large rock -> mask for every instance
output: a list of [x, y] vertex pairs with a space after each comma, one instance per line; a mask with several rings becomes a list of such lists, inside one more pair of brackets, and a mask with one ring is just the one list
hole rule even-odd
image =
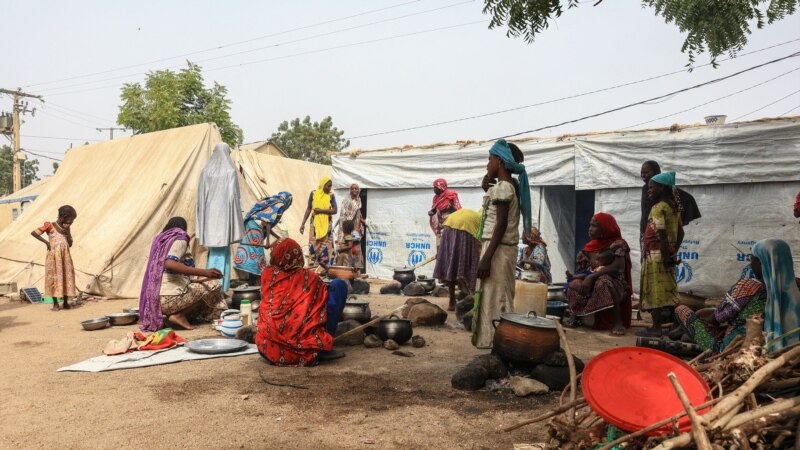
[[353, 279], [351, 285], [352, 283], [352, 294], [365, 294], [363, 295], [369, 294], [370, 290], [370, 285], [368, 282], [358, 279]]
[[383, 294], [400, 295], [402, 292], [401, 285], [398, 281], [394, 281], [380, 288], [380, 293]]
[[547, 385], [551, 391], [561, 391], [569, 384], [570, 380], [569, 371], [568, 367], [551, 366], [544, 364], [539, 364], [532, 369], [529, 376]]
[[451, 379], [451, 384], [453, 388], [461, 390], [477, 390], [482, 388], [485, 384], [488, 377], [486, 370], [482, 367], [475, 365], [468, 365], [454, 374]]
[[486, 370], [488, 379], [500, 379], [508, 376], [508, 369], [501, 359], [497, 355], [491, 354], [483, 354], [475, 357], [468, 365], [476, 365], [482, 367]]
[[368, 348], [375, 348], [382, 347], [384, 344], [382, 340], [375, 335], [373, 334], [368, 334], [364, 339], [364, 346]]
[[423, 285], [417, 282], [411, 282], [402, 290], [403, 294], [407, 296], [423, 296], [427, 293]]
[[444, 324], [447, 319], [447, 312], [437, 305], [427, 302], [425, 303], [421, 303], [411, 306], [408, 311], [407, 318], [412, 321], [412, 325], [417, 326], [436, 326]]
[[[361, 331], [337, 341], [336, 344], [346, 346], [360, 345], [364, 344], [365, 334], [363, 330]], [[356, 328], [362, 324], [355, 320], [347, 320], [338, 323], [337, 327], [336, 336], [339, 336]]]
[[[568, 367], [568, 363], [567, 359], [566, 354], [563, 349], [559, 348], [545, 356], [541, 363], [549, 366], [558, 367]], [[576, 373], [581, 373], [584, 367], [583, 361], [573, 355], [573, 360], [576, 367]]]
[[510, 386], [516, 396], [524, 397], [530, 395], [541, 395], [549, 392], [548, 386], [536, 380], [524, 377], [512, 377], [510, 381]]

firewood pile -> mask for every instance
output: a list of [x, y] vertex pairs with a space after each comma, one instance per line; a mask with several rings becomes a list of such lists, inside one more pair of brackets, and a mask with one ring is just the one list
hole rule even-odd
[[[747, 323], [747, 331], [744, 337], [737, 337], [720, 354], [712, 355], [708, 350], [688, 363], [704, 376], [711, 389], [711, 398], [703, 404], [692, 407], [676, 377], [668, 374], [676, 394], [684, 406], [685, 411], [635, 432], [619, 436], [625, 431], [615, 429], [591, 410], [583, 398], [578, 397], [574, 387], [579, 376], [562, 393], [559, 407], [550, 412], [503, 430], [510, 431], [526, 425], [547, 420], [550, 439], [548, 449], [656, 449], [661, 450], [678, 448], [717, 449], [800, 449], [800, 345], [796, 343], [774, 352], [768, 353], [763, 332], [763, 318], [750, 318]], [[679, 432], [678, 420], [688, 415], [691, 422], [691, 432]], [[649, 432], [671, 426], [672, 432], [648, 437]], [[699, 416], [698, 410], [706, 412]]]

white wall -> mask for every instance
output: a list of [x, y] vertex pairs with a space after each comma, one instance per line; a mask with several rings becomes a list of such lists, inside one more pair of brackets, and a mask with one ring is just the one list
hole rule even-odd
[[[760, 239], [777, 238], [785, 240], [793, 250], [796, 274], [800, 268], [800, 225], [792, 214], [792, 206], [800, 186], [800, 182], [764, 183], [693, 186], [686, 188], [696, 199], [703, 217], [687, 225], [680, 257], [683, 262], [676, 270], [680, 291], [705, 296], [717, 296], [722, 294], [744, 274], [748, 274], [748, 258], [753, 244]], [[597, 190], [595, 198], [595, 210], [607, 212], [615, 216], [625, 238], [632, 250], [634, 290], [638, 292], [640, 263], [639, 230], [641, 188], [625, 189]]]

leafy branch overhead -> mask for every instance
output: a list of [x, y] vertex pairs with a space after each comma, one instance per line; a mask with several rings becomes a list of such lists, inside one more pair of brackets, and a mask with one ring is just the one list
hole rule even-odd
[[211, 122], [216, 124], [224, 141], [233, 147], [243, 143], [243, 131], [232, 122], [230, 115], [231, 102], [227, 97], [227, 88], [215, 82], [211, 88], [206, 88], [200, 66], [187, 61], [188, 67], [177, 72], [166, 70], [159, 70], [148, 74], [143, 86], [139, 83], [127, 83], [123, 85], [121, 96], [123, 103], [120, 107], [117, 120], [119, 124], [133, 130], [135, 134], [157, 131], [184, 126]]
[[322, 164], [331, 164], [329, 152], [338, 152], [349, 146], [349, 140], [342, 138], [345, 132], [334, 127], [331, 117], [325, 117], [321, 122], [312, 122], [308, 115], [301, 121], [298, 117], [290, 122], [285, 121], [280, 124], [276, 133], [272, 133], [271, 140], [291, 158]]
[[[681, 50], [688, 55], [690, 64], [694, 63], [696, 55], [708, 51], [713, 62], [721, 55], [726, 53], [733, 56], [744, 48], [752, 31], [750, 25], [754, 23], [759, 29], [795, 13], [800, 4], [800, 0], [641, 0], [643, 8], [652, 8], [657, 16], [661, 17], [668, 23], [674, 23], [686, 37]], [[527, 43], [533, 42], [536, 36], [548, 28], [551, 22], [562, 15], [566, 9], [576, 8], [581, 4], [578, 0], [485, 0], [484, 13], [493, 16], [489, 27], [494, 28], [506, 25], [508, 28], [507, 37], [523, 37]], [[595, 6], [600, 5], [603, 0], [597, 0], [590, 2]]]

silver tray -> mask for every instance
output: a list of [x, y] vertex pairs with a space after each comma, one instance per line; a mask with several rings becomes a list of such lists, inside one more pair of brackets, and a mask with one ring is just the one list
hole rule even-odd
[[223, 339], [203, 339], [187, 342], [186, 347], [193, 352], [203, 354], [220, 354], [237, 352], [246, 348], [248, 344], [246, 341], [234, 339]]

